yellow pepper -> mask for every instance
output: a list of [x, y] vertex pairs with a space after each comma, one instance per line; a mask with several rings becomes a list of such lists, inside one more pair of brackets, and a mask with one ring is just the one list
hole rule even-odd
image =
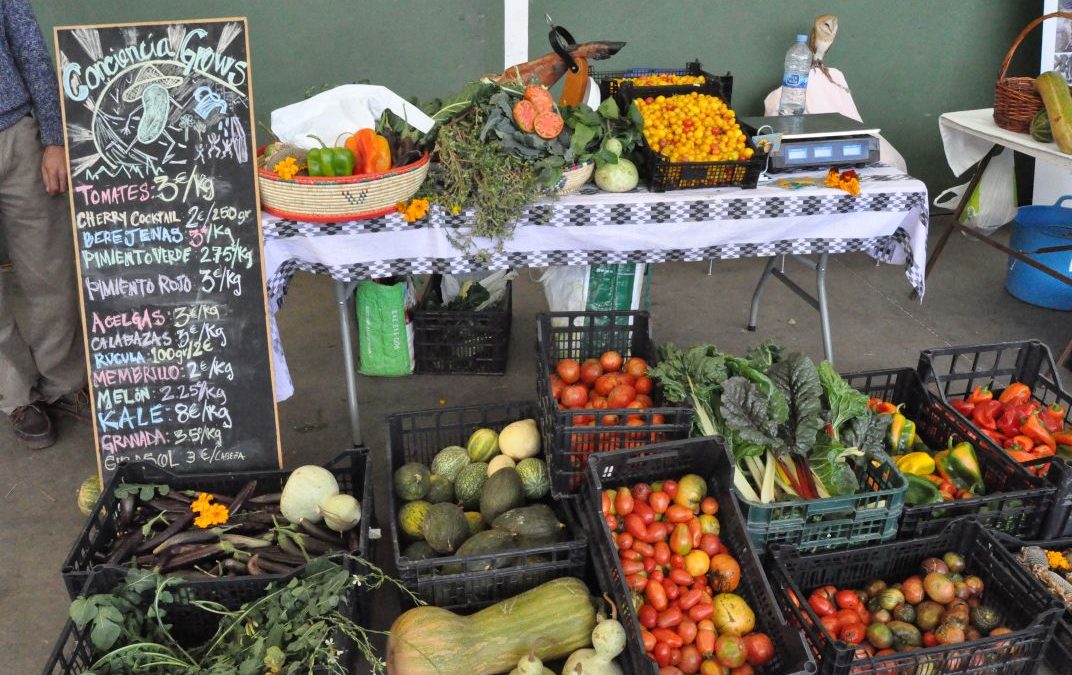
[[922, 452], [911, 452], [899, 457], [896, 461], [896, 466], [904, 473], [908, 473], [919, 476], [925, 476], [933, 474], [936, 468], [934, 459], [926, 453]]

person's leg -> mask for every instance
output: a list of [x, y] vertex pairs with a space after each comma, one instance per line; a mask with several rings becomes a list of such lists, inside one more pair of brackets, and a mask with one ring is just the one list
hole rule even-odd
[[86, 383], [84, 354], [78, 306], [73, 243], [66, 195], [49, 196], [45, 191], [40, 172], [41, 150], [36, 121], [28, 117], [0, 134], [0, 220], [5, 223], [5, 236], [24, 308], [19, 330], [29, 348], [39, 375], [36, 386], [41, 398], [47, 403], [83, 389]]
[[0, 412], [9, 415], [17, 408], [33, 403], [40, 397], [35, 387], [38, 377], [38, 373], [29, 349], [15, 322], [14, 309], [14, 293], [15, 279], [13, 270], [0, 270]]

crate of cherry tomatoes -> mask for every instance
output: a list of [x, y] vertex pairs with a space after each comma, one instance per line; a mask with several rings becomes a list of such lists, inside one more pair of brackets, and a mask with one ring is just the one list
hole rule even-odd
[[1072, 536], [1072, 466], [1068, 462], [1072, 461], [1072, 396], [1062, 387], [1055, 363], [1047, 346], [1038, 340], [931, 349], [921, 353], [918, 370], [929, 392], [948, 406], [964, 424], [969, 441], [977, 447], [985, 447], [996, 453], [1005, 453], [1017, 463], [1023, 473], [1042, 477], [1057, 487], [1054, 505], [1037, 537], [1044, 539]]
[[783, 675], [814, 673], [815, 664], [798, 630], [787, 626], [743, 526], [741, 513], [730, 491], [733, 464], [719, 437], [706, 437], [668, 442], [616, 453], [593, 455], [589, 461], [589, 477], [580, 506], [583, 522], [596, 551], [596, 572], [602, 588], [611, 589], [627, 634], [626, 673], [666, 675], [724, 673]]
[[683, 68], [659, 68], [643, 67], [624, 70], [591, 72], [590, 76], [595, 80], [600, 89], [601, 99], [617, 96], [623, 111], [633, 99], [651, 96], [680, 94], [694, 91], [706, 93], [717, 96], [729, 104], [731, 100], [733, 76], [728, 72], [720, 77], [704, 70], [701, 62], [695, 60], [687, 63]]
[[993, 534], [973, 518], [954, 520], [940, 534], [846, 551], [800, 555], [794, 547], [779, 545], [772, 550], [771, 581], [791, 622], [801, 628], [817, 658], [821, 675], [900, 673], [956, 673], [966, 675], [1007, 675], [1036, 672], [1063, 609], [1040, 582], [1024, 570]]
[[537, 318], [537, 384], [545, 448], [548, 453], [552, 495], [559, 498], [575, 496], [584, 481], [588, 457], [595, 452], [609, 452], [687, 437], [692, 427], [692, 408], [663, 405], [660, 391], [646, 373], [656, 354], [650, 337], [648, 312], [613, 311], [609, 312], [561, 312], [540, 314]]

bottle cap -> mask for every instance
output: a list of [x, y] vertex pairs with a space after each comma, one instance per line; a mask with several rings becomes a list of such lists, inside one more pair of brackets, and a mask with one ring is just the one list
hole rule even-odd
[[808, 35], [802, 34], [798, 34], [796, 37], [796, 41], [799, 42], [807, 42], [808, 40]]

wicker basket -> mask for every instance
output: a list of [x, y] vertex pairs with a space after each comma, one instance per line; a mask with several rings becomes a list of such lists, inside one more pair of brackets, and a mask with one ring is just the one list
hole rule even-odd
[[577, 191], [586, 183], [590, 180], [594, 172], [595, 166], [595, 162], [590, 160], [564, 169], [562, 176], [559, 180], [549, 191], [557, 196], [563, 196], [571, 194]]
[[995, 95], [993, 117], [997, 126], [1007, 130], [1025, 133], [1029, 131], [1030, 124], [1035, 115], [1043, 108], [1043, 101], [1036, 91], [1034, 77], [1006, 77], [1007, 70], [1016, 51], [1028, 34], [1046, 19], [1055, 18], [1072, 19], [1072, 13], [1062, 12], [1055, 12], [1036, 18], [1023, 29], [1014, 41], [1004, 59], [995, 88]]
[[261, 205], [265, 211], [281, 217], [314, 222], [335, 222], [365, 219], [385, 215], [394, 211], [397, 203], [412, 198], [424, 181], [429, 169], [430, 155], [426, 153], [419, 161], [378, 174], [337, 177], [317, 177], [301, 176], [285, 179], [266, 169], [258, 169]]

